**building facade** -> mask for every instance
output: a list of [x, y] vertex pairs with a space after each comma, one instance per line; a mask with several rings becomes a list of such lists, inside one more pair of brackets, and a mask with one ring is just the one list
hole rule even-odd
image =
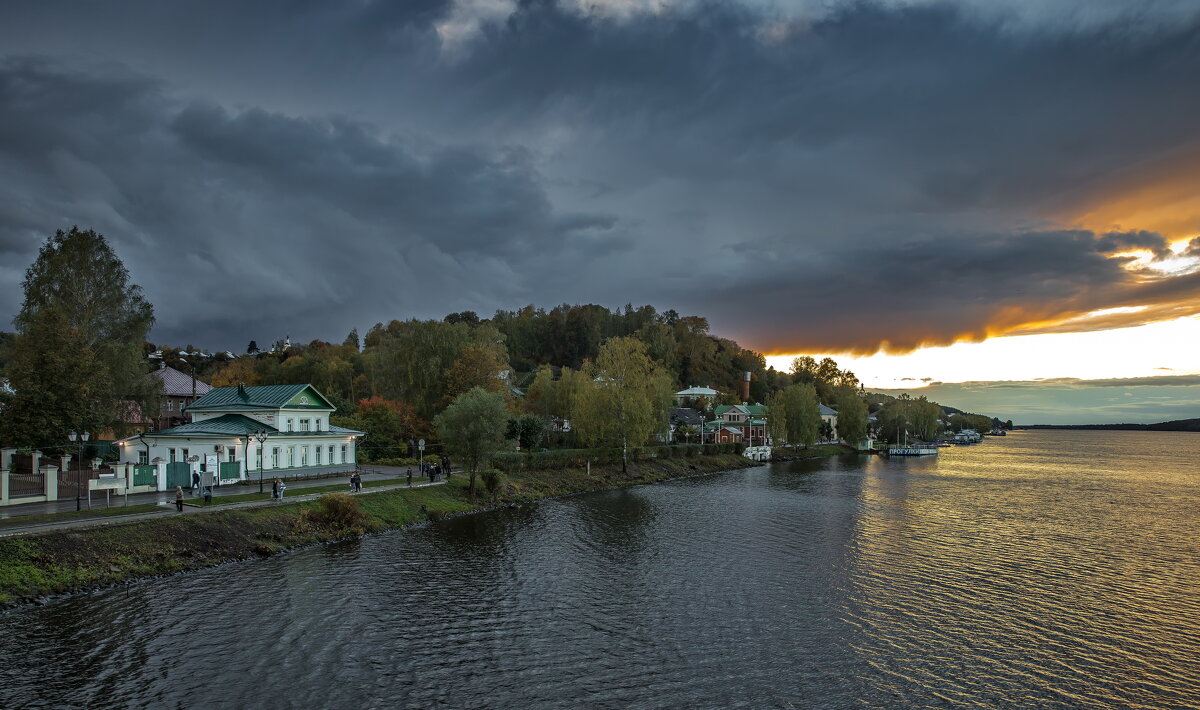
[[[250, 479], [304, 477], [354, 470], [356, 466], [356, 440], [365, 433], [331, 425], [329, 419], [336, 408], [311, 385], [237, 386], [214, 388], [185, 408], [189, 423], [161, 430], [145, 432], [117, 442], [122, 461], [141, 464], [165, 464], [167, 488], [190, 485], [196, 472], [206, 481], [218, 483]], [[259, 434], [265, 434], [265, 441], [259, 442]]]

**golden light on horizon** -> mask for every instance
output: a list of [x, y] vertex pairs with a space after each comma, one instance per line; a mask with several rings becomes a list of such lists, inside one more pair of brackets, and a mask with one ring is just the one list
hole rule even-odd
[[[852, 370], [868, 388], [915, 389], [937, 382], [1016, 381], [1062, 378], [1101, 379], [1193, 374], [1200, 372], [1200, 316], [1189, 316], [1171, 320], [1132, 327], [1086, 332], [1052, 333], [997, 337], [978, 342], [959, 342], [947, 346], [922, 348], [903, 354], [877, 353], [865, 356], [845, 353], [802, 353], [766, 356], [767, 364], [781, 371], [790, 370], [792, 358], [802, 355], [833, 358], [842, 367]], [[1105, 310], [1129, 312], [1141, 309], [1124, 307]]]

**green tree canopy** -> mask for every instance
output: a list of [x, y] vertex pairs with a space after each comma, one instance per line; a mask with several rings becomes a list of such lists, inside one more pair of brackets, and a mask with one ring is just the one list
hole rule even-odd
[[768, 401], [768, 413], [767, 426], [768, 434], [774, 443], [781, 444], [788, 441], [788, 424], [786, 396], [783, 390], [778, 390], [773, 393]]
[[645, 343], [633, 338], [620, 337], [610, 339], [601, 348], [591, 372], [593, 376], [591, 385], [577, 406], [572, 425], [589, 445], [617, 445], [622, 448], [623, 470], [627, 470], [628, 447], [644, 445], [654, 433], [664, 431], [667, 425], [667, 411], [671, 405], [672, 381], [659, 365], [647, 355]]
[[434, 419], [434, 424], [442, 441], [451, 453], [461, 461], [469, 474], [469, 489], [471, 497], [475, 495], [477, 474], [481, 467], [490, 461], [491, 457], [504, 446], [508, 415], [504, 397], [498, 393], [475, 387], [457, 398], [440, 414]]
[[790, 385], [783, 390], [783, 401], [786, 420], [788, 444], [810, 446], [815, 443], [821, 431], [821, 418], [816, 390], [812, 384], [800, 382]]
[[856, 446], [865, 438], [867, 431], [867, 409], [866, 404], [858, 393], [853, 387], [846, 386], [839, 388], [836, 400], [838, 413], [837, 422], [837, 434], [849, 445]]
[[[161, 383], [147, 376], [142, 347], [154, 321], [153, 310], [137, 285], [130, 284], [128, 271], [102, 235], [74, 227], [68, 232], [60, 230], [45, 242], [23, 280], [24, 302], [14, 321], [17, 331], [13, 346], [14, 358], [6, 374], [18, 395], [6, 406], [0, 428], [7, 444], [35, 446], [61, 440], [70, 429], [126, 434], [138, 418], [157, 416]], [[47, 410], [39, 413], [29, 411], [30, 406]]]

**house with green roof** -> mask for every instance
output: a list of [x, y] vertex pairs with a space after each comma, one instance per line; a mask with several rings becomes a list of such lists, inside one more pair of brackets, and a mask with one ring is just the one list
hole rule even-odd
[[262, 478], [293, 478], [335, 474], [355, 470], [355, 441], [365, 433], [332, 425], [328, 419], [337, 408], [311, 385], [239, 386], [215, 387], [186, 407], [189, 423], [156, 431], [149, 431], [117, 442], [122, 461], [161, 465], [159, 488], [190, 487], [195, 473], [207, 484]]
[[715, 419], [707, 424], [706, 431], [712, 433], [714, 443], [724, 443], [743, 442], [761, 445], [768, 443], [766, 423], [768, 418], [768, 407], [761, 404], [718, 405], [714, 410]]

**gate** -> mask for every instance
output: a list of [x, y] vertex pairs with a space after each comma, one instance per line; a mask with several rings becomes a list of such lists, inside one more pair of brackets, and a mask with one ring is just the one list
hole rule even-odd
[[9, 477], [9, 494], [12, 498], [32, 496], [40, 496], [45, 494], [45, 484], [44, 473], [39, 471], [30, 473], [12, 473]]
[[221, 481], [239, 480], [240, 476], [240, 462], [234, 462], [223, 462], [219, 464], [219, 477]]
[[190, 467], [188, 463], [180, 461], [166, 464], [166, 485], [168, 489], [178, 487], [182, 487], [186, 488], [191, 487], [192, 483], [190, 473]]
[[139, 465], [134, 467], [133, 485], [138, 486], [148, 485], [153, 486], [157, 484], [156, 467], [151, 465]]

